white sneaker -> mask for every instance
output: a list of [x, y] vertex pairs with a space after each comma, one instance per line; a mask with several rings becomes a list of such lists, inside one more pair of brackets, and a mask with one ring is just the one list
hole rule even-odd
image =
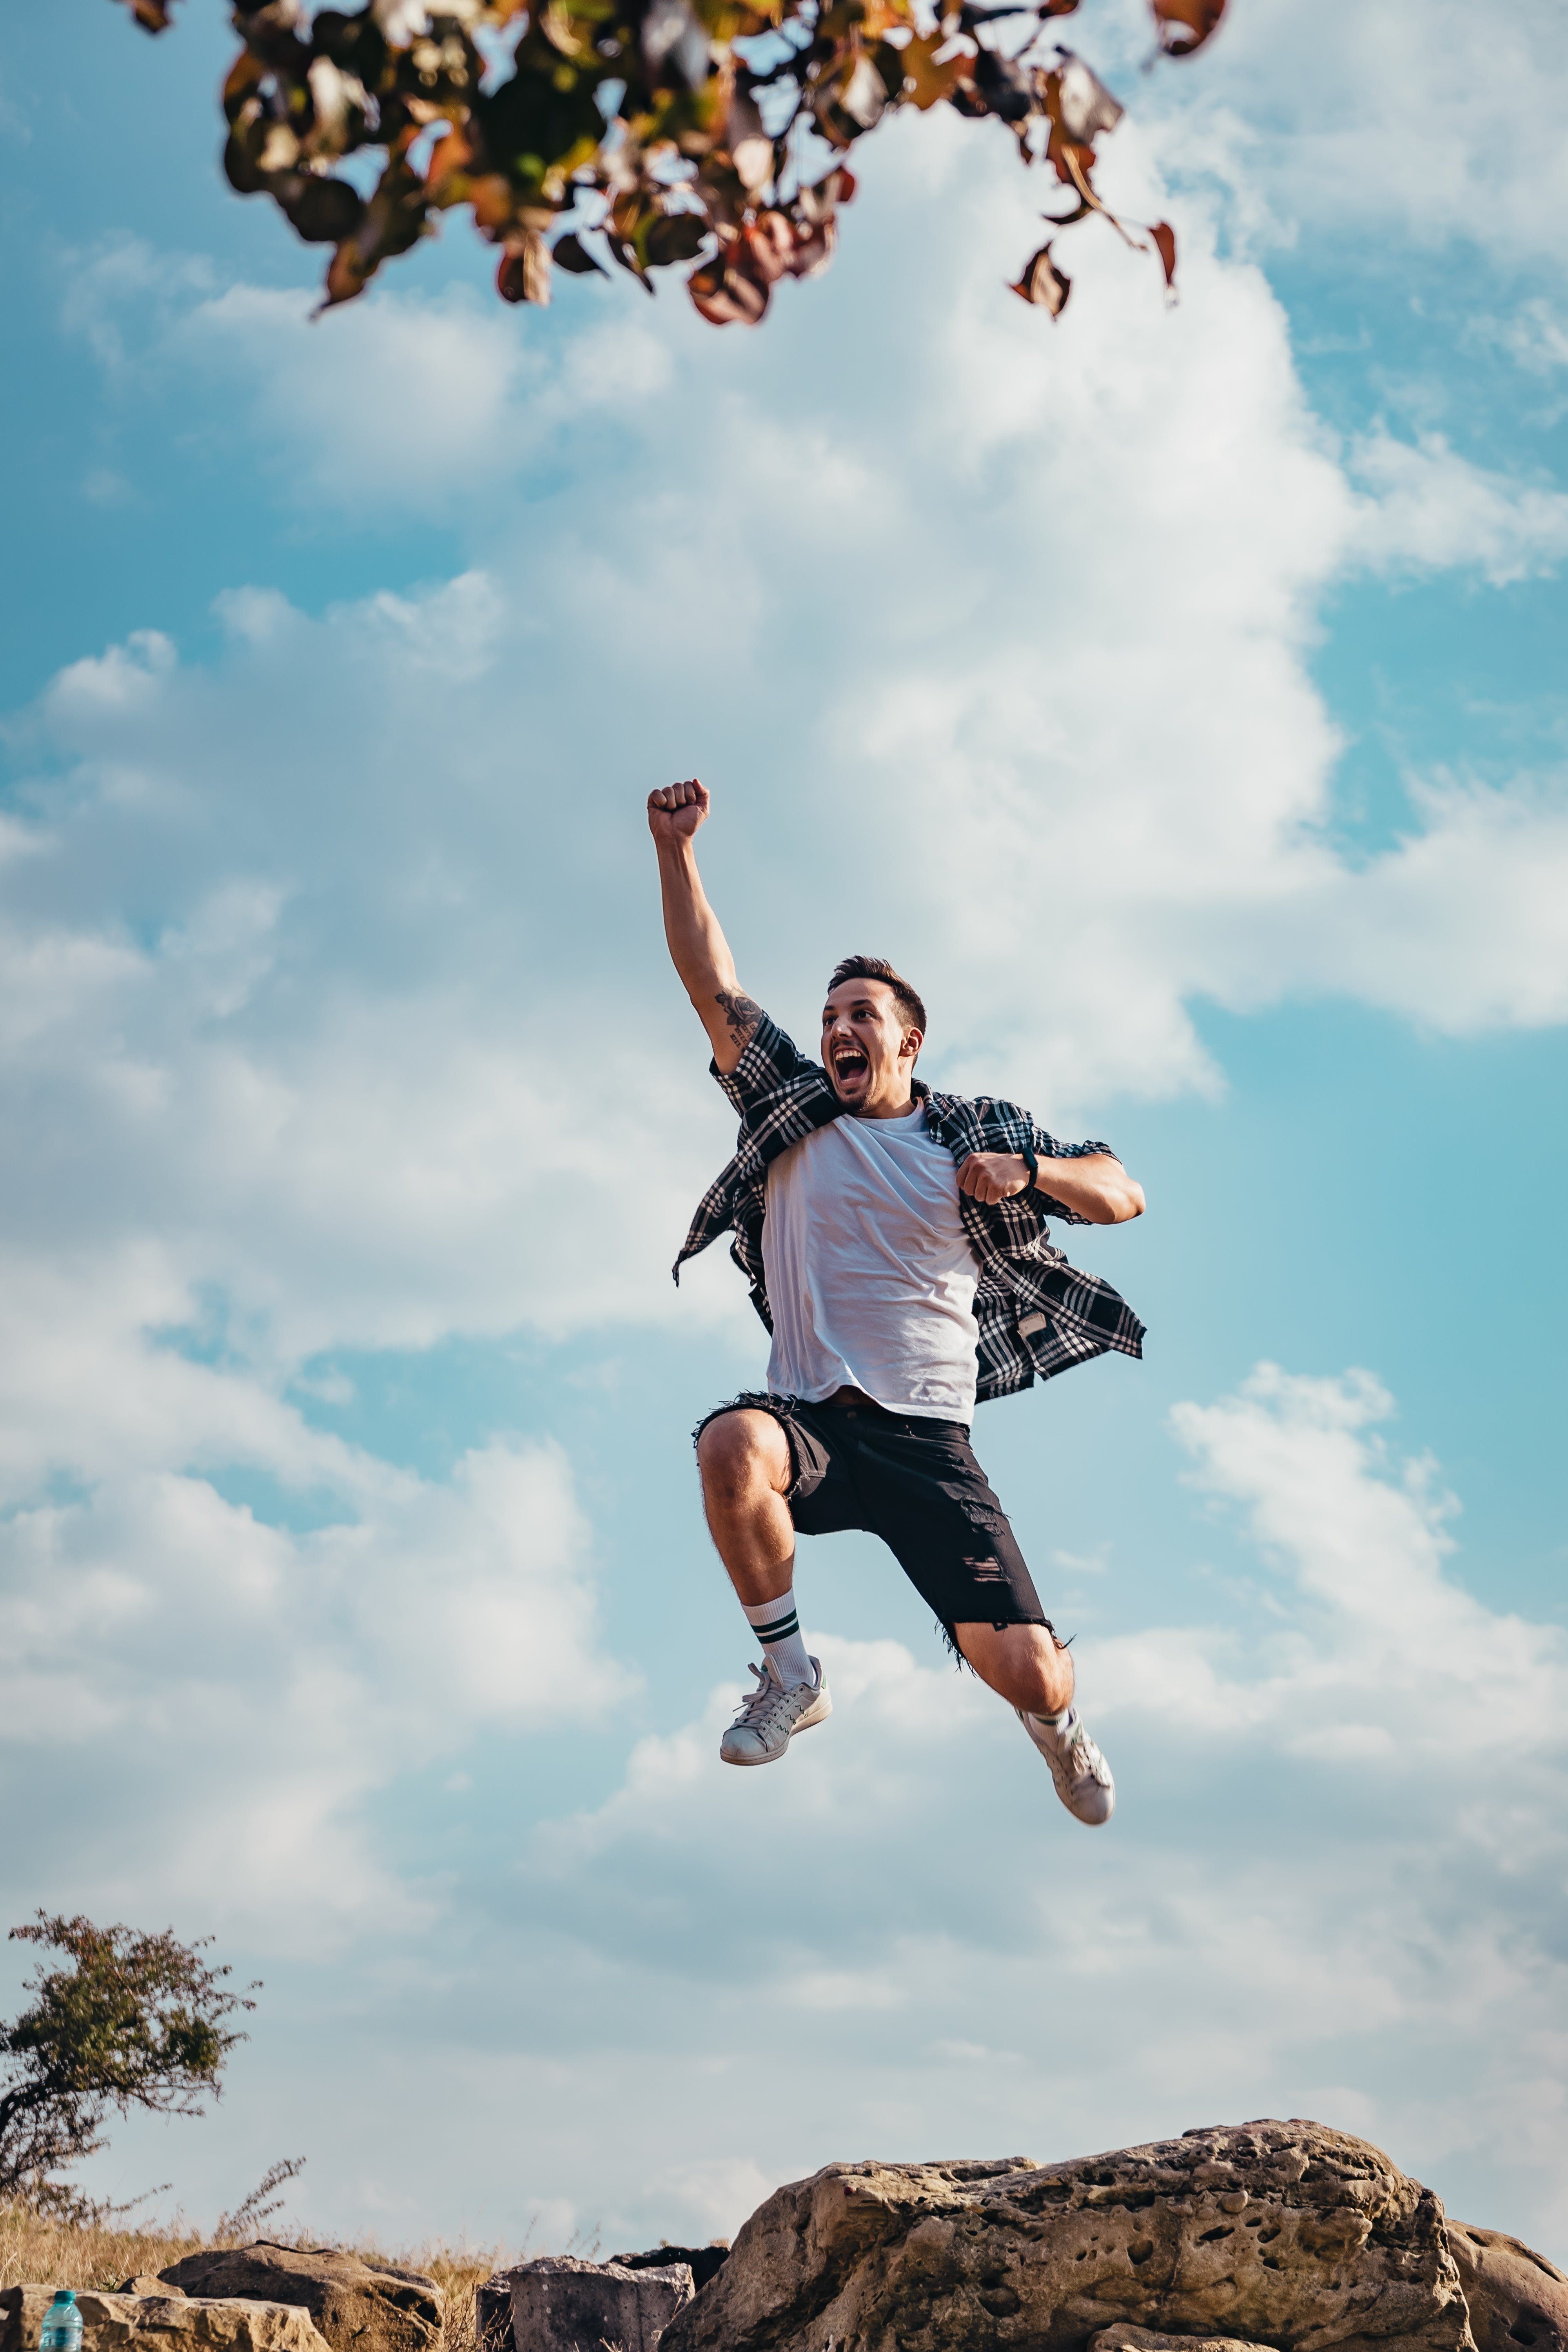
[[1047, 1762], [1059, 1800], [1075, 1818], [1089, 1826], [1103, 1825], [1112, 1815], [1115, 1805], [1115, 1787], [1110, 1769], [1075, 1709], [1065, 1732], [1058, 1735], [1038, 1718], [1021, 1709], [1015, 1709], [1035, 1746]]
[[763, 1765], [782, 1757], [795, 1734], [824, 1721], [832, 1712], [831, 1698], [819, 1659], [812, 1657], [816, 1683], [785, 1688], [773, 1660], [767, 1657], [762, 1666], [752, 1664], [750, 1670], [758, 1677], [756, 1688], [745, 1698], [721, 1744], [721, 1759], [727, 1763], [741, 1766]]

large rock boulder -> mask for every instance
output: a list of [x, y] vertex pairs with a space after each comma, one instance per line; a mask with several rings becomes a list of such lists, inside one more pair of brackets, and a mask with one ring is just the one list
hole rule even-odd
[[190, 2295], [255, 2298], [303, 2306], [333, 2352], [426, 2352], [441, 2325], [444, 2297], [437, 2283], [419, 2273], [334, 2249], [301, 2249], [258, 2241], [245, 2248], [205, 2251], [187, 2256], [160, 2273], [160, 2279]]
[[631, 2269], [658, 2268], [683, 2262], [691, 2270], [694, 2287], [699, 2290], [721, 2268], [729, 2254], [729, 2241], [715, 2240], [699, 2248], [666, 2244], [647, 2251], [615, 2253], [608, 2258], [612, 2264]]
[[1447, 2235], [1468, 2303], [1471, 2329], [1479, 2352], [1568, 2352], [1568, 2276], [1512, 2236], [1447, 2221]]
[[1467, 2307], [1438, 2200], [1371, 2145], [1308, 2122], [1258, 2121], [1041, 2168], [1021, 2158], [986, 2164], [837, 2164], [775, 2193], [745, 2224], [723, 2269], [668, 2328], [661, 2352], [985, 2352], [1011, 2345], [1031, 2352], [1160, 2352], [1154, 2336], [1268, 2347], [1290, 2352], [1473, 2352]]
[[[165, 2292], [151, 2295], [77, 2291], [76, 2300], [83, 2320], [83, 2352], [329, 2352], [306, 2309], [284, 2302], [190, 2297]], [[57, 2290], [52, 2285], [17, 2285], [0, 2294], [0, 2352], [36, 2352], [44, 2316]]]
[[691, 2269], [683, 2262], [632, 2268], [616, 2263], [600, 2264], [568, 2256], [541, 2257], [494, 2276], [476, 2293], [476, 2329], [482, 2352], [654, 2352], [674, 2315], [691, 2299], [694, 2291]]

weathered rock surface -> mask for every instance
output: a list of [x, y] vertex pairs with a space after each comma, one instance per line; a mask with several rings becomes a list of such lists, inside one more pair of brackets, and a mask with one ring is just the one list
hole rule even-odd
[[1447, 2221], [1447, 2234], [1469, 2310], [1471, 2329], [1479, 2352], [1568, 2352], [1568, 2277], [1518, 2240], [1501, 2233]]
[[444, 2298], [437, 2283], [423, 2274], [334, 2249], [301, 2249], [259, 2241], [245, 2248], [205, 2251], [186, 2257], [159, 2274], [162, 2281], [192, 2295], [255, 2298], [302, 2305], [334, 2352], [426, 2352], [441, 2323]]
[[638, 2252], [623, 2252], [611, 2255], [608, 2259], [613, 2265], [634, 2269], [666, 2266], [682, 2262], [691, 2269], [694, 2287], [700, 2290], [721, 2268], [729, 2254], [729, 2242], [717, 2240], [700, 2247], [666, 2245]]
[[607, 2346], [618, 2352], [654, 2352], [674, 2315], [691, 2299], [694, 2290], [691, 2270], [684, 2262], [632, 2268], [617, 2263], [599, 2264], [569, 2256], [542, 2257], [496, 2275], [476, 2293], [476, 2319], [482, 2352], [599, 2352]]
[[1438, 2200], [1367, 2143], [1308, 2122], [1261, 2121], [1038, 2168], [1022, 2158], [988, 2164], [837, 2164], [773, 2194], [743, 2227], [720, 2274], [669, 2325], [661, 2352], [1083, 2352], [1119, 2323], [1160, 2336], [1265, 2346], [1293, 2352], [1472, 2352], [1467, 2308]]
[[[305, 2308], [274, 2300], [187, 2297], [162, 2287], [154, 2295], [104, 2294], [78, 2290], [76, 2300], [83, 2319], [83, 2352], [329, 2352]], [[57, 2290], [51, 2285], [18, 2285], [0, 2294], [0, 2352], [35, 2352], [44, 2315]]]
[[1089, 2352], [1260, 2352], [1260, 2348], [1236, 2338], [1215, 2336], [1176, 2336], [1136, 2327], [1125, 2323], [1117, 2323], [1090, 2338]]
[[120, 2294], [146, 2295], [157, 2297], [180, 2297], [184, 2291], [151, 2274], [141, 2274], [124, 2281], [113, 2291]]

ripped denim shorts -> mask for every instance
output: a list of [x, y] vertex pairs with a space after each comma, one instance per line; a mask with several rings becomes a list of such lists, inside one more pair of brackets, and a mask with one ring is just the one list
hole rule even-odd
[[769, 1412], [782, 1425], [789, 1444], [793, 1477], [786, 1497], [797, 1532], [810, 1536], [860, 1528], [885, 1541], [941, 1623], [956, 1654], [953, 1627], [965, 1623], [1050, 1625], [1004, 1510], [974, 1456], [964, 1423], [896, 1414], [866, 1400], [837, 1399], [815, 1402], [762, 1392], [743, 1392], [705, 1417], [695, 1436], [723, 1412], [748, 1409]]

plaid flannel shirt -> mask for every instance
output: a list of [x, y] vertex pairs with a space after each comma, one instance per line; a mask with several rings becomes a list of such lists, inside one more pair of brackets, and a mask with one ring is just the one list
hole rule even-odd
[[[978, 1325], [978, 1402], [1011, 1393], [1111, 1349], [1139, 1358], [1144, 1328], [1116, 1291], [1100, 1278], [1074, 1270], [1046, 1236], [1045, 1221], [1089, 1222], [1034, 1188], [994, 1205], [959, 1194], [960, 1215], [981, 1267], [973, 1307]], [[742, 1119], [737, 1152], [703, 1197], [672, 1271], [678, 1283], [681, 1265], [728, 1230], [734, 1232], [730, 1254], [749, 1282], [752, 1302], [770, 1334], [773, 1324], [765, 1287], [763, 1244], [768, 1166], [789, 1147], [841, 1115], [842, 1107], [822, 1066], [809, 1060], [765, 1014], [731, 1074], [711, 1071]], [[957, 1164], [974, 1152], [1017, 1152], [1027, 1145], [1040, 1160], [1110, 1152], [1103, 1141], [1060, 1144], [1016, 1105], [988, 1097], [969, 1098], [935, 1092], [917, 1079], [913, 1090]]]

